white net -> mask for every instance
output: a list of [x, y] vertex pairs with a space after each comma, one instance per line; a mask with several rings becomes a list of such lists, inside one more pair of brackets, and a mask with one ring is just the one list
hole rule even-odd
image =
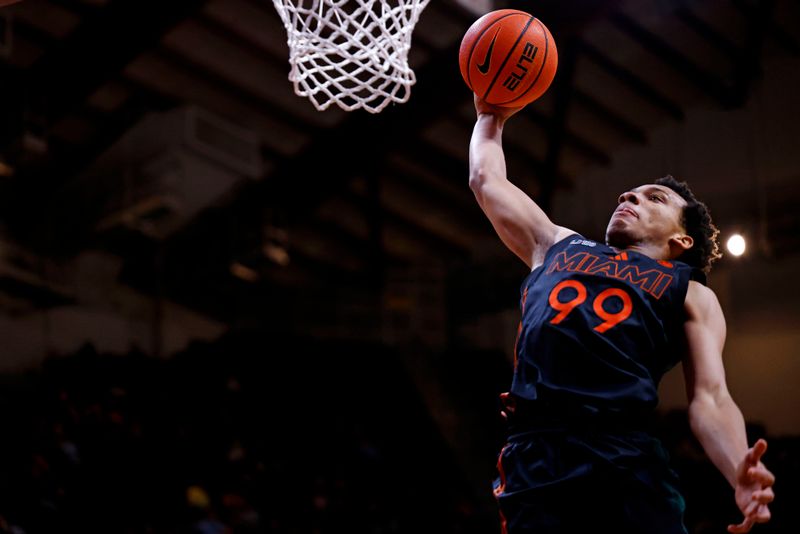
[[378, 113], [390, 103], [404, 103], [409, 99], [411, 87], [417, 80], [408, 63], [412, 32], [420, 14], [430, 0], [273, 0], [287, 30], [291, 68], [289, 76], [297, 95], [309, 98], [318, 110], [324, 110], [334, 103], [346, 111], [362, 108], [372, 113]]

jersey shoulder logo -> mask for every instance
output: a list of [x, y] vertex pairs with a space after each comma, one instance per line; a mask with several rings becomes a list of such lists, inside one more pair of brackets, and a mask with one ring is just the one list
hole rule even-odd
[[576, 244], [590, 247], [594, 247], [598, 244], [596, 242], [580, 239], [572, 239], [569, 244], [572, 245]]
[[498, 34], [501, 29], [498, 28], [493, 37], [486, 54], [482, 63], [477, 65], [477, 68], [481, 74], [486, 75], [489, 70], [491, 62], [493, 48]]

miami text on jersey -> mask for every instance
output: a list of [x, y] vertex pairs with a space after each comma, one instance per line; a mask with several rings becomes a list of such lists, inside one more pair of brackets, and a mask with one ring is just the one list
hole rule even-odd
[[580, 272], [595, 275], [626, 281], [659, 299], [673, 280], [672, 276], [656, 268], [641, 271], [638, 265], [600, 257], [584, 251], [574, 253], [568, 256], [566, 252], [562, 251], [556, 255], [547, 267], [546, 274], [550, 274], [556, 271]]

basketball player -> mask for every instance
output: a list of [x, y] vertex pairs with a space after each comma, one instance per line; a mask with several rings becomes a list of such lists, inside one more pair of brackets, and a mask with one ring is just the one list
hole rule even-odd
[[725, 319], [715, 294], [704, 285], [705, 273], [719, 256], [716, 231], [705, 205], [697, 201], [686, 185], [669, 176], [622, 193], [606, 229], [605, 243], [593, 241], [555, 223], [526, 195], [507, 179], [502, 142], [503, 123], [519, 109], [493, 107], [476, 97], [477, 118], [470, 144], [470, 188], [503, 243], [532, 270], [522, 283], [521, 312], [511, 390], [502, 396], [509, 425], [508, 439], [500, 454], [495, 490], [504, 533], [574, 533], [607, 531], [617, 533], [666, 534], [687, 533], [683, 521], [684, 501], [676, 489], [677, 481], [661, 444], [644, 429], [656, 406], [658, 383], [665, 372], [683, 360], [688, 395], [690, 427], [711, 460], [732, 486], [736, 504], [744, 516], [740, 524], [728, 526], [728, 532], [741, 533], [769, 520], [774, 477], [760, 461], [768, 445], [763, 439], [748, 448], [743, 415], [728, 393], [721, 355], [726, 333]]

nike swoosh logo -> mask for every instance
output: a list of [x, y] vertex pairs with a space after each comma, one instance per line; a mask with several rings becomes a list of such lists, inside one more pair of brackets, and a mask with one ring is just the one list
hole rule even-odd
[[477, 68], [481, 74], [485, 75], [488, 73], [491, 61], [491, 56], [495, 41], [500, 29], [498, 28], [490, 44], [486, 54], [484, 60], [481, 64], [477, 65]]

